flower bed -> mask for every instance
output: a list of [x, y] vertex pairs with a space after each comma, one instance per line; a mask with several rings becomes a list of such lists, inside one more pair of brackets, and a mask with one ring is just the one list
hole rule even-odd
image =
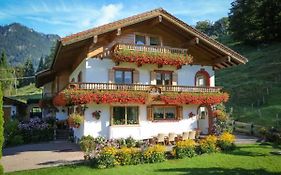
[[139, 64], [137, 65], [149, 64], [168, 65], [176, 66], [179, 67], [183, 65], [189, 64], [193, 62], [193, 58], [191, 55], [185, 54], [166, 53], [152, 52], [135, 51], [133, 50], [122, 49], [113, 54], [113, 60], [116, 62], [131, 62]]
[[226, 93], [164, 93], [166, 94], [162, 94], [153, 98], [154, 101], [161, 101], [165, 103], [166, 104], [211, 104], [209, 105], [218, 104], [223, 102], [227, 102], [229, 98], [229, 95]]
[[[90, 136], [83, 137], [80, 142], [80, 146], [85, 153], [85, 158], [90, 160], [92, 166], [99, 168], [107, 168], [116, 166], [121, 165], [135, 165], [145, 163], [151, 163], [162, 162], [169, 158], [183, 158], [187, 157], [191, 158], [197, 155], [200, 155], [204, 153], [211, 153], [221, 151], [231, 151], [234, 147], [234, 135], [228, 133], [224, 133], [219, 137], [212, 135], [210, 135], [196, 143], [194, 140], [189, 140], [181, 141], [177, 142], [173, 149], [171, 153], [167, 152], [165, 146], [161, 145], [151, 145], [147, 142], [137, 141], [132, 138], [126, 138], [128, 139], [121, 138], [116, 140], [112, 139], [108, 140], [102, 137], [94, 138]], [[127, 145], [132, 146], [134, 147], [128, 147]], [[132, 143], [138, 143], [136, 144], [130, 144]]]

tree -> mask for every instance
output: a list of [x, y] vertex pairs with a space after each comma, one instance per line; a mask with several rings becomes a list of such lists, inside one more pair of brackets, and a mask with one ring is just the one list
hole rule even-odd
[[35, 80], [33, 76], [35, 75], [35, 73], [34, 69], [33, 64], [30, 58], [28, 59], [27, 59], [24, 65], [24, 71], [23, 76], [24, 76], [22, 80], [21, 81], [20, 86], [25, 86], [30, 84], [34, 82]]
[[40, 71], [44, 70], [44, 58], [45, 57], [41, 56], [38, 67], [36, 72], [40, 72]]
[[247, 43], [253, 43], [273, 41], [281, 41], [281, 0], [235, 0], [231, 5], [230, 14], [229, 12], [230, 28], [234, 39], [246, 42]]
[[7, 61], [7, 57], [4, 50], [3, 52], [2, 50], [0, 61], [0, 81], [2, 84], [2, 89], [0, 90], [4, 91], [5, 96], [6, 95], [10, 95], [11, 92], [15, 83], [16, 79], [14, 79], [14, 69], [11, 67], [9, 65]]
[[205, 20], [203, 21], [198, 21], [196, 24], [195, 28], [204, 33], [208, 35], [208, 36], [212, 36], [213, 34], [213, 25], [211, 21]]
[[224, 36], [228, 35], [229, 33], [229, 21], [228, 17], [224, 17], [220, 19], [215, 22], [213, 26], [213, 34], [217, 36], [217, 37]]
[[[3, 107], [3, 94], [1, 88], [2, 90], [1, 82], [0, 84], [0, 160], [2, 157], [2, 150], [4, 139], [3, 130], [5, 129], [3, 128], [4, 122]], [[1, 164], [0, 166], [0, 174], [4, 174], [3, 172], [3, 168]]]

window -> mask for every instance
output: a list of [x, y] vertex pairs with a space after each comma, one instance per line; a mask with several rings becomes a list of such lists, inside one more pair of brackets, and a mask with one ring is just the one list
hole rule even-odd
[[206, 80], [204, 76], [202, 75], [198, 75], [196, 78], [196, 86], [206, 86]]
[[210, 76], [207, 71], [206, 71], [203, 69], [202, 69], [196, 73], [195, 78], [195, 86], [202, 86], [200, 87], [204, 86], [202, 87], [206, 86], [210, 86]]
[[159, 120], [172, 119], [176, 119], [176, 106], [153, 106], [153, 116], [154, 120]]
[[200, 119], [205, 119], [208, 115], [208, 111], [207, 107], [203, 106], [201, 106], [200, 108], [199, 106], [198, 113]]
[[170, 72], [164, 72], [160, 71], [162, 72], [156, 72], [156, 85], [172, 85], [172, 73]]
[[82, 72], [80, 71], [77, 78], [77, 82], [82, 82]]
[[116, 70], [115, 73], [115, 83], [124, 84], [132, 84], [133, 82], [133, 71], [131, 70]]
[[140, 45], [145, 45], [146, 43], [146, 39], [144, 35], [135, 35], [135, 44]]
[[115, 125], [130, 125], [137, 124], [139, 123], [138, 114], [138, 107], [134, 106], [115, 106], [114, 108], [113, 106], [112, 119], [112, 124]]
[[150, 37], [150, 45], [154, 45], [159, 46], [160, 44], [161, 46], [160, 41], [159, 37]]

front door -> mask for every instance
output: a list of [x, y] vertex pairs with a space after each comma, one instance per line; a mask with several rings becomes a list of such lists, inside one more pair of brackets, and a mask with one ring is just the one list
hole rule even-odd
[[208, 108], [205, 106], [200, 106], [198, 110], [198, 117], [199, 115], [198, 122], [198, 127], [201, 131], [202, 134], [208, 134], [209, 126], [209, 121]]

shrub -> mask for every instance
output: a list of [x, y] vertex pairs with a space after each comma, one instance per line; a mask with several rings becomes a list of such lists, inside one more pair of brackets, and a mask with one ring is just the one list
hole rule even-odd
[[116, 140], [120, 148], [128, 146], [126, 144], [126, 139], [122, 138]]
[[193, 157], [195, 154], [195, 141], [188, 139], [189, 140], [181, 141], [177, 142], [175, 147], [173, 149], [173, 156], [177, 157], [175, 158]]
[[[3, 127], [4, 123], [3, 108], [3, 97], [2, 90], [1, 81], [0, 83], [0, 160], [2, 157], [2, 150], [3, 146], [2, 148], [4, 141], [4, 129]], [[0, 165], [0, 174], [4, 174], [3, 171], [4, 171], [2, 165]]]
[[18, 135], [19, 133], [20, 135], [20, 131], [18, 127], [19, 123], [17, 120], [7, 120], [9, 121], [5, 122], [4, 126], [4, 130], [5, 144], [7, 146], [14, 146], [19, 144], [22, 142], [19, 142], [17, 143], [15, 138], [14, 137]]
[[97, 156], [95, 159], [96, 159], [96, 163], [98, 168], [106, 168], [113, 167], [118, 164], [118, 163], [115, 158], [115, 156], [117, 153], [117, 149], [113, 147], [104, 147], [101, 151]]
[[126, 143], [127, 147], [131, 148], [129, 147], [135, 147], [137, 142], [134, 138], [130, 137], [129, 137], [127, 138], [126, 139]]
[[88, 158], [89, 160], [91, 156], [93, 151], [95, 150], [96, 145], [95, 140], [92, 136], [88, 135], [89, 136], [83, 136], [80, 141], [79, 143], [80, 145], [81, 150], [84, 152], [84, 157], [87, 161]]
[[217, 137], [213, 135], [208, 135], [207, 137], [201, 140], [200, 139], [199, 146], [199, 150], [198, 148], [199, 154], [205, 153], [208, 153], [217, 152], [217, 146], [216, 148], [217, 142]]
[[146, 149], [143, 154], [144, 156], [144, 161], [148, 163], [152, 163], [161, 162], [165, 161], [165, 150], [166, 150], [165, 146], [159, 145], [153, 145], [155, 146], [151, 146]]
[[227, 132], [224, 132], [220, 137], [218, 141], [218, 146], [219, 146], [221, 150], [226, 151], [230, 151], [234, 149], [235, 145], [234, 146], [235, 136]]
[[17, 135], [13, 136], [11, 139], [10, 137], [9, 144], [11, 146], [20, 145], [24, 143], [23, 137], [20, 135]]

